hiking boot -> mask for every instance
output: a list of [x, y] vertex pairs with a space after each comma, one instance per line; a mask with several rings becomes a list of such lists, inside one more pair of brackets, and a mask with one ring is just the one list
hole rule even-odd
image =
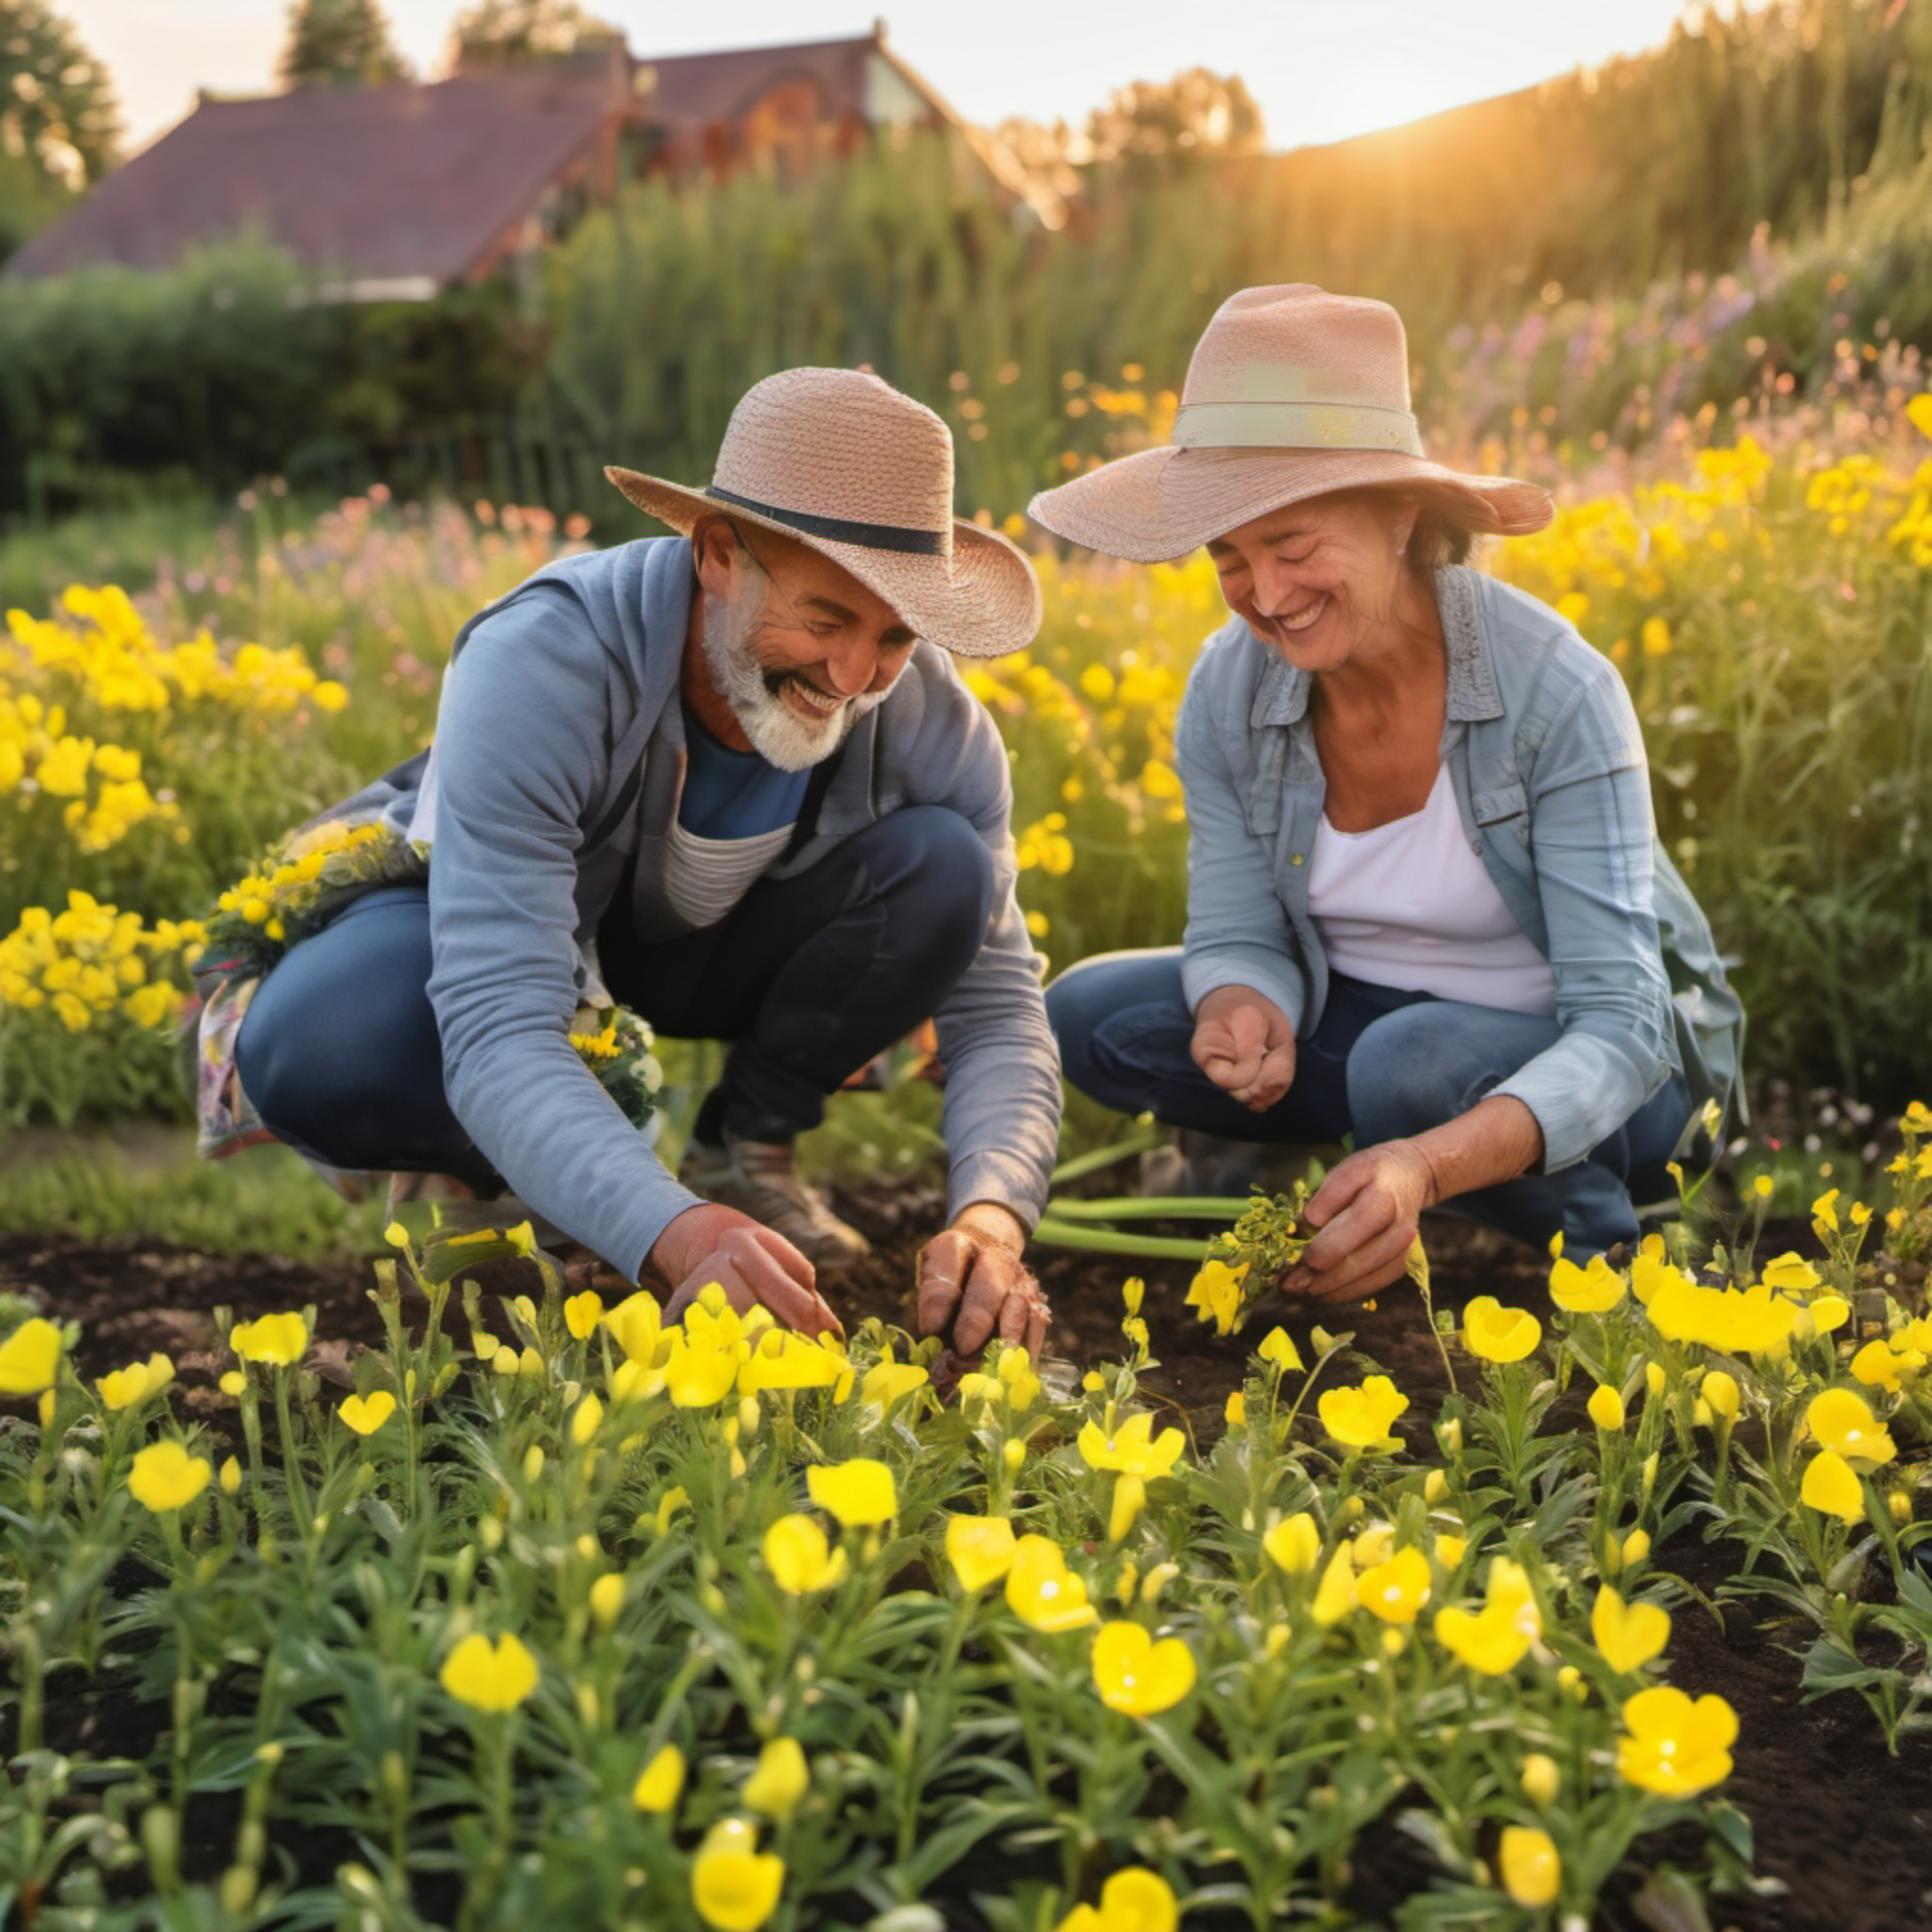
[[832, 1271], [848, 1267], [872, 1252], [865, 1237], [833, 1213], [821, 1194], [798, 1173], [790, 1143], [759, 1143], [736, 1140], [728, 1134], [722, 1146], [692, 1140], [677, 1171], [679, 1181], [710, 1200], [737, 1209], [788, 1240], [819, 1270]]

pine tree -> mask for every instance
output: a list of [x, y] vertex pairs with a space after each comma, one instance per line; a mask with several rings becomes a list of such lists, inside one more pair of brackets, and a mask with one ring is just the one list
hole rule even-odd
[[392, 45], [389, 27], [375, 0], [293, 0], [289, 15], [289, 33], [278, 70], [284, 87], [371, 84], [410, 77], [408, 69]]

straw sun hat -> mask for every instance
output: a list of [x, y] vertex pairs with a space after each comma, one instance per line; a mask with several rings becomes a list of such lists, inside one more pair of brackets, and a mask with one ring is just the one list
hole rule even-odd
[[1410, 402], [1406, 338], [1396, 310], [1378, 301], [1332, 295], [1310, 284], [1242, 290], [1220, 306], [1192, 355], [1170, 446], [1137, 453], [1034, 497], [1030, 514], [1048, 529], [1083, 547], [1144, 563], [1177, 558], [1269, 511], [1326, 492], [1378, 485], [1405, 485], [1475, 531], [1516, 535], [1542, 528], [1554, 511], [1543, 488], [1512, 479], [1463, 475], [1426, 460]]
[[707, 511], [776, 531], [829, 557], [887, 603], [917, 635], [964, 657], [993, 657], [1029, 644], [1041, 621], [1040, 592], [1031, 564], [1015, 546], [994, 532], [952, 516], [952, 439], [940, 417], [872, 374], [854, 370], [805, 367], [777, 373], [753, 386], [733, 412], [709, 486], [699, 490], [612, 466], [605, 475], [638, 507], [686, 535]]

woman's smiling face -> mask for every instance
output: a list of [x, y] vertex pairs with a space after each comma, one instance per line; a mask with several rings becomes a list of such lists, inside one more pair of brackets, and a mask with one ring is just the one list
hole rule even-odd
[[1359, 492], [1317, 496], [1259, 516], [1207, 544], [1228, 607], [1263, 639], [1298, 668], [1311, 672], [1334, 670], [1397, 622], [1406, 570], [1403, 553], [1417, 515], [1416, 506], [1396, 496]]

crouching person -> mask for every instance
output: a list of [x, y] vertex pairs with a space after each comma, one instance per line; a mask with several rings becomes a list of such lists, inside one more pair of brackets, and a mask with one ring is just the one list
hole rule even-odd
[[[969, 1352], [996, 1334], [1039, 1349], [1046, 1308], [1022, 1256], [1054, 1161], [1060, 1099], [1057, 1060], [1015, 889], [1007, 758], [994, 725], [949, 662], [1023, 648], [1039, 624], [1039, 591], [1027, 559], [997, 535], [953, 518], [951, 436], [933, 413], [864, 372], [798, 368], [759, 383], [735, 410], [709, 488], [610, 471], [630, 500], [682, 533], [556, 561], [465, 624], [447, 675], [433, 747], [325, 819], [370, 845], [361, 890], [338, 895], [254, 984], [232, 975], [211, 1010], [226, 1026], [234, 1078], [222, 1086], [221, 1027], [204, 1027], [204, 1079], [314, 1161], [339, 1169], [447, 1173], [485, 1198], [505, 1191], [629, 1279], [656, 1278], [679, 1310], [706, 1282], [808, 1332], [838, 1325], [819, 1282], [866, 1249], [795, 1168], [793, 1146], [848, 1075], [931, 1014], [945, 1069], [950, 1220], [920, 1251], [919, 1320]], [[731, 1042], [675, 1179], [593, 1071], [595, 1039], [615, 1009], [629, 1009], [661, 1034]]]

